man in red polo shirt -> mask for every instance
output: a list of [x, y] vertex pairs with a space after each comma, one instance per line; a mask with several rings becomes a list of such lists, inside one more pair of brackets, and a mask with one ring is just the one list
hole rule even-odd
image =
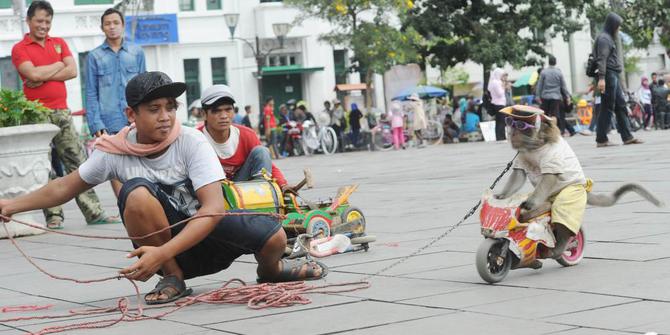
[[234, 181], [246, 181], [260, 177], [263, 169], [270, 173], [284, 192], [294, 192], [288, 184], [281, 171], [272, 163], [270, 151], [261, 144], [255, 132], [251, 129], [241, 125], [232, 124], [235, 100], [227, 85], [213, 85], [202, 92], [201, 100], [205, 116], [205, 124], [198, 127], [203, 133], [216, 152], [227, 178]]
[[[17, 69], [23, 81], [23, 87], [24, 93], [29, 100], [36, 100], [52, 110], [50, 117], [51, 122], [61, 128], [60, 132], [54, 137], [53, 142], [54, 147], [67, 172], [70, 173], [78, 168], [84, 160], [82, 145], [73, 125], [66, 101], [67, 97], [65, 81], [77, 77], [76, 64], [64, 39], [48, 36], [53, 16], [53, 9], [48, 1], [35, 0], [31, 4], [27, 12], [27, 22], [30, 32], [24, 36], [23, 40], [14, 45], [12, 52], [12, 62]], [[88, 224], [119, 223], [118, 217], [106, 217], [96, 193], [92, 189], [76, 197], [76, 201]], [[44, 210], [48, 227], [54, 229], [62, 228], [64, 216], [61, 206]], [[51, 175], [52, 179], [56, 176], [52, 171]]]

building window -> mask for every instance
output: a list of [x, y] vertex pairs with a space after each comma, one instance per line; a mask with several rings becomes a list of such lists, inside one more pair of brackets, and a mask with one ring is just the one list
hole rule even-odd
[[179, 0], [179, 7], [180, 11], [194, 11], [194, 0]]
[[0, 58], [0, 86], [2, 89], [19, 90], [23, 87], [18, 73], [13, 65], [11, 61], [11, 56]]
[[218, 10], [222, 9], [222, 1], [220, 0], [207, 0], [207, 10]]
[[0, 9], [3, 9], [12, 8], [12, 0], [0, 0]]
[[75, 0], [75, 5], [100, 5], [104, 4], [108, 5], [113, 4], [113, 0]]
[[343, 84], [347, 82], [347, 75], [348, 69], [346, 64], [347, 60], [347, 50], [334, 50], [333, 52], [335, 79], [336, 84]]
[[211, 58], [212, 83], [215, 85], [218, 84], [227, 84], [226, 71], [226, 57], [219, 57], [217, 58]]
[[200, 78], [199, 63], [199, 59], [184, 59], [184, 67], [185, 81], [187, 88], [186, 92], [187, 98], [187, 106], [189, 106], [192, 102], [200, 97]]

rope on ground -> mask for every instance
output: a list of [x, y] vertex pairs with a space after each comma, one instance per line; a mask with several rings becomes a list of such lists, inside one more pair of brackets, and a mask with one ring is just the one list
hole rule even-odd
[[[69, 311], [69, 313], [60, 315], [28, 316], [5, 319], [0, 319], [0, 323], [34, 320], [65, 319], [77, 316], [100, 316], [119, 312], [119, 317], [71, 324], [47, 327], [30, 334], [42, 335], [82, 329], [95, 329], [111, 327], [121, 322], [130, 322], [162, 318], [186, 307], [197, 304], [246, 304], [249, 309], [279, 308], [312, 303], [305, 294], [330, 294], [350, 292], [370, 287], [369, 283], [364, 281], [319, 285], [308, 285], [303, 281], [249, 285], [240, 279], [232, 279], [225, 283], [220, 288], [191, 297], [187, 297], [170, 304], [146, 307], [142, 305], [140, 291], [136, 282], [122, 275], [93, 279], [82, 280], [54, 274], [47, 271], [36, 263], [18, 244], [10, 233], [6, 222], [11, 221], [34, 228], [63, 235], [86, 238], [107, 239], [143, 239], [160, 233], [173, 227], [197, 218], [232, 215], [264, 215], [280, 218], [286, 218], [282, 215], [273, 213], [217, 213], [199, 215], [183, 220], [158, 231], [146, 235], [126, 237], [90, 235], [56, 231], [36, 225], [0, 215], [0, 221], [11, 243], [28, 262], [39, 271], [53, 279], [68, 281], [83, 284], [98, 283], [112, 280], [125, 279], [129, 281], [133, 287], [137, 301], [137, 307], [130, 308], [128, 297], [119, 298], [115, 307], [97, 308]], [[50, 306], [10, 306], [0, 309], [0, 311], [15, 312], [34, 311], [50, 308]], [[169, 310], [153, 315], [145, 315], [145, 311], [151, 309], [157, 310], [167, 308]], [[237, 282], [237, 286], [230, 285]]]

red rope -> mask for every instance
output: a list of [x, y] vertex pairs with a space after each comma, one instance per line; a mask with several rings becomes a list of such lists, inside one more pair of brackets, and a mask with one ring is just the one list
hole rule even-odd
[[0, 312], [5, 313], [16, 312], [35, 311], [47, 309], [48, 309], [54, 306], [52, 305], [39, 306], [37, 305], [23, 305], [19, 306], [9, 306], [0, 308]]
[[[0, 220], [7, 235], [12, 244], [31, 265], [44, 274], [54, 279], [69, 281], [81, 284], [95, 283], [120, 279], [127, 279], [133, 287], [137, 301], [137, 307], [129, 308], [129, 300], [125, 297], [118, 300], [116, 307], [98, 308], [79, 310], [70, 310], [68, 314], [56, 315], [18, 317], [9, 319], [0, 319], [0, 323], [30, 320], [59, 319], [78, 316], [102, 315], [118, 312], [120, 317], [56, 326], [46, 327], [32, 334], [40, 335], [56, 333], [79, 329], [95, 329], [111, 327], [121, 322], [130, 322], [162, 318], [188, 306], [200, 303], [209, 304], [246, 304], [248, 308], [255, 309], [287, 307], [297, 304], [308, 304], [312, 301], [304, 296], [308, 294], [328, 294], [350, 292], [370, 287], [370, 283], [361, 281], [316, 286], [308, 285], [303, 281], [280, 283], [268, 283], [253, 285], [248, 285], [240, 279], [232, 279], [225, 283], [220, 288], [191, 297], [187, 297], [171, 304], [146, 307], [142, 306], [139, 288], [133, 280], [121, 275], [95, 279], [82, 280], [53, 274], [40, 267], [31, 257], [26, 254], [9, 232], [5, 221], [12, 221], [45, 231], [70, 236], [89, 238], [112, 239], [143, 239], [160, 233], [175, 226], [200, 217], [207, 217], [231, 215], [265, 215], [280, 218], [285, 216], [273, 213], [218, 213], [212, 214], [197, 215], [169, 226], [158, 231], [146, 235], [135, 237], [121, 237], [78, 234], [53, 230], [0, 215]], [[9, 312], [32, 311], [50, 308], [50, 306], [25, 306], [5, 307]], [[144, 311], [150, 309], [163, 309], [168, 307], [169, 310], [153, 315], [145, 315]], [[238, 286], [231, 287], [231, 283], [238, 283]]]

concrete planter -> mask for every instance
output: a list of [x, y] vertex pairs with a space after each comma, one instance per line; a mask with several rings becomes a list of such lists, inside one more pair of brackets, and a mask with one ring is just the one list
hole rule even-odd
[[[14, 198], [35, 190], [43, 186], [48, 182], [51, 166], [49, 154], [50, 150], [50, 142], [60, 129], [52, 124], [34, 124], [30, 125], [0, 128], [0, 199]], [[41, 230], [25, 226], [11, 221], [7, 225], [11, 236], [23, 236], [44, 233]], [[14, 215], [13, 218], [39, 225], [44, 227], [44, 221], [40, 212], [35, 211]], [[8, 238], [4, 228], [0, 227], [0, 238]]]

